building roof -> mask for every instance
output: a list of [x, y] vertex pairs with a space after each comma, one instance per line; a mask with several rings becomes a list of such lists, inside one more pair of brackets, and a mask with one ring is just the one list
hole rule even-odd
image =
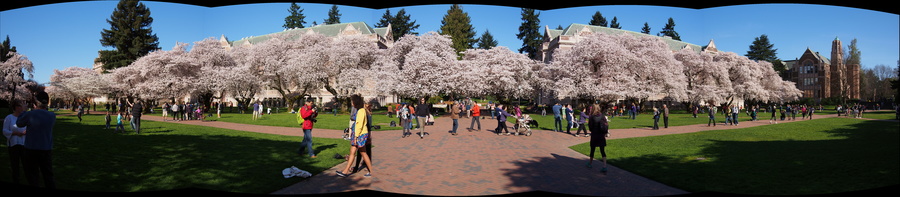
[[310, 31], [322, 34], [328, 37], [332, 37], [340, 35], [348, 26], [350, 26], [357, 30], [363, 35], [375, 34], [379, 36], [384, 36], [388, 33], [388, 28], [373, 28], [364, 22], [353, 22], [349, 23], [344, 23], [323, 25], [319, 25], [311, 27], [301, 28], [287, 29], [281, 32], [277, 32], [265, 35], [248, 37], [238, 40], [230, 42], [231, 46], [238, 46], [249, 42], [250, 44], [262, 42], [269, 39], [270, 35], [289, 33], [306, 33]]
[[581, 24], [576, 23], [572, 23], [567, 27], [563, 30], [548, 30], [547, 34], [551, 40], [556, 38], [561, 35], [574, 36], [580, 31], [585, 28], [589, 29], [592, 32], [598, 32], [610, 34], [619, 34], [623, 33], [632, 35], [637, 37], [640, 36], [652, 36], [661, 38], [669, 47], [673, 51], [677, 51], [687, 46], [691, 47], [691, 49], [698, 53], [707, 47], [676, 40], [671, 38], [658, 36], [625, 30], [614, 28]]

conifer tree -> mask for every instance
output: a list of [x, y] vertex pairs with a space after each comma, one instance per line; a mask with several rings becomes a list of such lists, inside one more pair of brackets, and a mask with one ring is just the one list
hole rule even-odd
[[649, 27], [648, 23], [645, 22], [645, 23], [642, 29], [641, 28], [641, 33], [648, 34], [651, 32], [651, 28]]
[[528, 57], [532, 59], [536, 59], [541, 47], [542, 41], [542, 36], [540, 30], [540, 24], [539, 13], [536, 14], [534, 9], [522, 8], [521, 14], [522, 16], [522, 23], [519, 28], [519, 33], [515, 36], [519, 39], [523, 41], [522, 47], [517, 51], [520, 53], [527, 53]]
[[112, 26], [108, 29], [103, 29], [101, 33], [101, 37], [100, 41], [102, 46], [115, 48], [115, 50], [105, 50], [100, 52], [100, 57], [94, 60], [103, 64], [104, 69], [108, 70], [127, 66], [138, 58], [147, 54], [152, 51], [159, 49], [159, 39], [152, 31], [151, 25], [154, 19], [150, 16], [151, 13], [148, 7], [136, 0], [120, 0], [120, 1], [107, 22]]
[[478, 40], [475, 38], [476, 32], [471, 23], [471, 20], [467, 13], [462, 10], [461, 6], [457, 4], [453, 4], [441, 21], [440, 34], [450, 36], [452, 40], [452, 46], [456, 51], [458, 53], [473, 48], [473, 46]]
[[770, 43], [770, 42], [766, 34], [763, 34], [755, 39], [749, 47], [750, 48], [745, 55], [747, 57], [751, 60], [771, 62], [774, 70], [784, 79], [787, 79], [785, 66], [782, 62], [777, 56], [777, 49], [774, 48], [774, 44]]
[[611, 22], [609, 27], [612, 28], [621, 29], [621, 25], [617, 22], [617, 18], [615, 17], [614, 17]]
[[499, 44], [498, 43], [493, 37], [487, 29], [478, 40], [478, 49], [490, 49], [495, 47]]
[[592, 18], [589, 23], [589, 25], [596, 26], [608, 27], [608, 25], [607, 21], [598, 10], [592, 17]]
[[661, 36], [668, 36], [675, 40], [679, 40], [680, 42], [680, 37], [678, 33], [674, 30], [675, 24], [673, 18], [670, 17], [668, 20], [667, 24], [663, 27], [662, 31], [661, 31], [656, 35]]
[[337, 24], [341, 23], [340, 20], [341, 14], [340, 14], [337, 6], [335, 5], [333, 5], [329, 11], [328, 14], [328, 18], [327, 18], [322, 22], [327, 25], [332, 24]]
[[289, 16], [288, 16], [284, 19], [286, 23], [282, 26], [287, 29], [296, 28], [304, 28], [306, 22], [304, 21], [305, 17], [302, 13], [305, 9], [300, 9], [300, 6], [293, 2], [292, 2], [290, 7], [288, 11], [289, 11]]
[[5, 40], [1, 43], [0, 44], [0, 62], [4, 62], [13, 56], [8, 53], [11, 52], [17, 52], [17, 51], [15, 46], [11, 46], [10, 40], [8, 35], [7, 35]]

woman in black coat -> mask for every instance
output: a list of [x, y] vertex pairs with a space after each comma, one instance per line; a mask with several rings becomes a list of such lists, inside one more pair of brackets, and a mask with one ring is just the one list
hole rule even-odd
[[608, 128], [608, 119], [605, 114], [606, 107], [602, 108], [597, 104], [594, 104], [591, 108], [590, 113], [590, 117], [588, 123], [589, 129], [591, 133], [590, 145], [591, 149], [590, 154], [590, 159], [586, 167], [591, 168], [594, 156], [595, 150], [598, 146], [602, 157], [603, 165], [602, 172], [606, 172], [607, 170], [606, 154], [605, 149], [606, 143], [606, 139], [609, 135]]

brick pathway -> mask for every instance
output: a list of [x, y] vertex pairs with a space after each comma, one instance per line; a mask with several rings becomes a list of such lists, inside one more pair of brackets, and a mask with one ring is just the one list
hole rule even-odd
[[[449, 117], [439, 117], [433, 126], [426, 126], [425, 130], [430, 134], [421, 139], [416, 136], [401, 138], [401, 130], [377, 131], [372, 134], [374, 167], [372, 177], [361, 176], [364, 172], [344, 178], [336, 176], [334, 171], [344, 167], [346, 162], [306, 179], [299, 179], [297, 183], [272, 194], [315, 194], [367, 190], [401, 194], [451, 196], [496, 195], [535, 191], [594, 196], [655, 196], [689, 194], [686, 191], [668, 186], [620, 169], [611, 164], [607, 174], [600, 173], [599, 152], [593, 168], [584, 167], [589, 158], [567, 147], [587, 142], [589, 138], [542, 130], [535, 130], [533, 136], [499, 136], [489, 131], [496, 127], [498, 121], [490, 119], [481, 119], [482, 131], [467, 132], [465, 128], [469, 126], [471, 119], [460, 118], [459, 135], [453, 137], [448, 132], [453, 125]], [[612, 139], [673, 134], [719, 129], [743, 128], [770, 124], [765, 120], [740, 122], [739, 126], [725, 126], [709, 127], [701, 125], [675, 126], [659, 130], [652, 130], [648, 128], [614, 129], [610, 131]], [[295, 128], [247, 125], [223, 122], [178, 121], [180, 123], [293, 136], [303, 135]], [[316, 137], [339, 138], [342, 132], [337, 130], [313, 129]], [[161, 120], [160, 116], [145, 116], [145, 120]], [[836, 115], [816, 115], [816, 118], [836, 117]], [[609, 157], [616, 157], [615, 150], [608, 150]], [[794, 121], [778, 121], [782, 123], [802, 121], [798, 119]]]

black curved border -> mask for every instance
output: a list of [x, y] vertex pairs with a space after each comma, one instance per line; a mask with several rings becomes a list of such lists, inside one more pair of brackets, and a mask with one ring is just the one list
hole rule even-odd
[[[332, 4], [379, 9], [407, 6], [439, 4], [472, 4], [505, 6], [546, 10], [586, 6], [607, 5], [650, 5], [698, 9], [737, 5], [752, 4], [781, 3], [791, 3], [825, 5], [839, 6], [864, 9], [899, 14], [900, 8], [887, 2], [839, 1], [834, 0], [822, 1], [805, 0], [801, 1], [762, 1], [758, 0], [700, 1], [693, 1], [689, 2], [673, 0], [662, 0], [600, 1], [567, 0], [563, 1], [528, 1], [514, 0], [510, 1], [492, 0], [431, 0], [427, 1], [391, 0], [303, 0], [295, 2], [302, 3], [315, 3]], [[157, 2], [167, 2], [209, 7], [213, 7], [259, 3], [287, 3], [293, 1], [253, 0], [220, 0], [200, 1], [178, 0], [157, 0]], [[0, 11], [15, 9], [33, 6], [69, 2], [77, 2], [86, 0], [15, 0], [0, 4]], [[777, 13], [767, 13], [761, 12], [765, 14], [779, 14]]]

